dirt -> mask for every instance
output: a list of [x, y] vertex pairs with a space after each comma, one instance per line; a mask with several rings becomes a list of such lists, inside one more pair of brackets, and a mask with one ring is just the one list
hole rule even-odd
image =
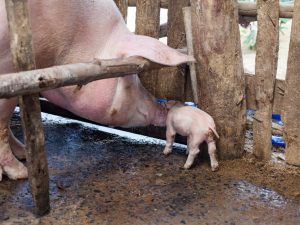
[[[283, 163], [273, 163], [265, 164], [258, 162], [249, 154], [245, 155], [244, 159], [231, 161], [221, 161], [219, 172], [211, 172], [207, 158], [198, 159], [191, 170], [185, 171], [182, 167], [186, 159], [184, 149], [178, 148], [168, 158], [162, 155], [163, 146], [144, 142], [137, 142], [89, 128], [77, 123], [71, 122], [63, 124], [45, 121], [46, 145], [50, 176], [50, 190], [51, 210], [49, 214], [40, 218], [35, 217], [33, 205], [27, 180], [11, 181], [7, 179], [0, 183], [0, 224], [117, 224], [228, 224], [300, 224], [300, 169], [288, 166]], [[17, 136], [21, 137], [21, 133], [18, 116], [13, 119], [12, 127]]]

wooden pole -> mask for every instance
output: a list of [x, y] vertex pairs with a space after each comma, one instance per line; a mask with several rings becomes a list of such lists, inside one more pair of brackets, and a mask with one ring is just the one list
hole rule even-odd
[[286, 162], [290, 164], [300, 166], [300, 41], [299, 37], [300, 31], [300, 0], [295, 0], [294, 16], [292, 24], [291, 38], [289, 50], [288, 64], [287, 68], [286, 87], [286, 92], [284, 98], [284, 122], [285, 126], [284, 131], [284, 137], [286, 141], [287, 145], [286, 152]]
[[[162, 69], [159, 73], [156, 92], [156, 96], [166, 99], [174, 99], [184, 101], [185, 99], [185, 84], [187, 80], [185, 73], [185, 68], [179, 68], [174, 67], [172, 68], [166, 68]], [[168, 46], [175, 48], [181, 48], [186, 46], [186, 42], [184, 25], [183, 18], [182, 8], [189, 5], [189, 0], [174, 0], [170, 1], [169, 0], [168, 17], [167, 36]]]
[[0, 98], [7, 98], [20, 95], [36, 93], [47, 90], [60, 87], [72, 85], [82, 85], [97, 80], [118, 77], [134, 74], [149, 70], [158, 69], [165, 66], [161, 65], [155, 64], [146, 59], [139, 57], [131, 57], [123, 59], [100, 60], [90, 63], [83, 63], [64, 65], [24, 72], [0, 75]]
[[[43, 215], [50, 209], [49, 200], [49, 178], [47, 161], [44, 150], [44, 134], [41, 119], [39, 99], [38, 93], [34, 95], [28, 95], [20, 97], [19, 101], [21, 109], [22, 123], [25, 143], [26, 145], [26, 155], [29, 177], [29, 181], [34, 202], [36, 206], [36, 215]], [[13, 62], [17, 70], [31, 70], [35, 68], [34, 54], [32, 48], [32, 40], [27, 5], [27, 0], [6, 0], [6, 9], [8, 18], [10, 34], [10, 41], [12, 57], [13, 57]]]
[[237, 2], [234, 0], [221, 1], [217, 0], [191, 0], [193, 41], [194, 43], [194, 56], [197, 62], [196, 67], [199, 84], [197, 89], [201, 90], [199, 98], [201, 108], [209, 113], [214, 118], [220, 138], [217, 143], [218, 153], [221, 158], [226, 159], [238, 158], [242, 156], [244, 149], [244, 140], [246, 124], [245, 83], [245, 77], [243, 73], [243, 68], [238, 19], [238, 11]]
[[[187, 43], [188, 54], [194, 56], [193, 42], [192, 31], [191, 12], [191, 8], [189, 7], [185, 7], [183, 8], [183, 12], [185, 28]], [[191, 87], [192, 85], [193, 101], [198, 105], [199, 103], [199, 99], [198, 94], [200, 94], [198, 88], [197, 76], [196, 71], [196, 66], [195, 62], [191, 62], [190, 64], [189, 62], [190, 73]]]
[[[137, 0], [136, 3], [136, 34], [149, 36], [158, 39], [160, 35], [160, 0]], [[158, 73], [157, 71], [153, 71], [151, 72], [147, 72], [147, 75], [144, 76], [140, 76], [140, 79], [144, 87], [151, 93], [155, 96], [156, 96], [157, 85], [158, 77]]]
[[126, 23], [127, 21], [128, 5], [128, 0], [114, 0], [120, 11], [125, 21]]
[[[251, 109], [255, 110], [257, 109], [256, 98], [257, 80], [255, 75], [253, 75], [245, 74], [246, 82], [246, 95], [247, 109]], [[286, 84], [285, 80], [280, 80], [276, 79], [275, 83], [274, 94], [273, 109], [273, 113], [278, 114], [282, 114], [284, 110], [284, 105], [283, 107], [284, 99], [284, 95], [286, 88]]]
[[253, 126], [253, 152], [256, 157], [261, 160], [271, 160], [271, 151], [272, 145], [271, 140], [272, 136], [271, 131], [271, 126], [272, 122], [271, 120], [273, 108], [274, 94], [274, 89], [276, 76], [278, 56], [279, 42], [279, 0], [257, 0], [258, 12], [258, 25], [256, 63], [256, 98], [257, 110], [254, 117]]

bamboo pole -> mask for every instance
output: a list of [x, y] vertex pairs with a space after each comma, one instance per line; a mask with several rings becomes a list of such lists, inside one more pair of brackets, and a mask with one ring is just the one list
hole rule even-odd
[[[188, 55], [194, 56], [193, 42], [192, 31], [191, 12], [191, 8], [189, 7], [184, 7], [183, 10], [184, 22], [185, 26], [185, 30], [187, 42]], [[198, 94], [200, 94], [198, 88], [197, 76], [196, 71], [196, 66], [195, 62], [191, 62], [190, 64], [189, 62], [190, 72], [190, 77], [192, 89], [193, 96], [193, 100], [198, 106], [199, 104], [199, 99]]]
[[[165, 68], [160, 71], [157, 80], [156, 96], [165, 99], [174, 99], [184, 101], [185, 99], [185, 86], [187, 80], [186, 77], [185, 68], [179, 67], [174, 67], [170, 68]], [[173, 0], [169, 2], [168, 17], [167, 36], [168, 46], [175, 48], [180, 48], [186, 46], [186, 42], [184, 26], [182, 8], [189, 4], [189, 0]]]
[[292, 26], [291, 37], [289, 52], [286, 83], [287, 85], [286, 92], [284, 98], [284, 121], [285, 125], [284, 132], [284, 137], [286, 141], [287, 145], [286, 152], [286, 162], [290, 164], [300, 166], [300, 87], [300, 40], [299, 36], [300, 30], [300, 0], [295, 0], [295, 13]]
[[[136, 34], [149, 36], [158, 39], [160, 35], [160, 0], [137, 0], [136, 3]], [[157, 87], [158, 79], [158, 71], [152, 71], [150, 72], [145, 72], [148, 74], [145, 76], [140, 76], [140, 78], [141, 82], [146, 89], [155, 96], [156, 96]]]
[[276, 76], [279, 44], [279, 0], [257, 0], [258, 10], [258, 33], [257, 37], [256, 70], [256, 97], [257, 110], [254, 117], [253, 126], [253, 152], [256, 157], [261, 160], [271, 160], [271, 150], [272, 146], [271, 139], [272, 136], [271, 131], [271, 125], [272, 123], [271, 118], [273, 109], [274, 95], [274, 89]]
[[[24, 138], [26, 146], [26, 155], [29, 177], [29, 181], [34, 202], [36, 207], [36, 215], [43, 215], [50, 209], [49, 200], [49, 184], [48, 165], [44, 150], [44, 133], [41, 118], [39, 99], [38, 93], [34, 95], [27, 95], [20, 97], [19, 102], [21, 109], [22, 123]], [[6, 8], [8, 19], [10, 34], [10, 43], [13, 62], [17, 70], [31, 70], [35, 68], [34, 54], [32, 48], [32, 39], [27, 7], [27, 0], [6, 0]]]
[[244, 137], [246, 124], [245, 83], [245, 77], [243, 73], [242, 55], [241, 50], [238, 21], [238, 10], [236, 0], [230, 0], [223, 1], [215, 0], [191, 0], [192, 20], [192, 27], [194, 47], [194, 56], [197, 62], [196, 67], [199, 83], [198, 89], [201, 90], [199, 98], [201, 108], [209, 113], [214, 118], [220, 138], [217, 142], [220, 158], [227, 159], [238, 158], [242, 156], [244, 149]]

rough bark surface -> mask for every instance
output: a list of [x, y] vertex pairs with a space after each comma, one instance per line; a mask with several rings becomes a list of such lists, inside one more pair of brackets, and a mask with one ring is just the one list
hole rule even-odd
[[[29, 178], [30, 185], [34, 202], [36, 206], [36, 213], [39, 215], [43, 215], [50, 209], [49, 200], [49, 180], [47, 160], [44, 149], [44, 134], [41, 119], [41, 114], [38, 94], [34, 95], [29, 95], [20, 97], [20, 104], [22, 115], [22, 123], [24, 136], [24, 140], [26, 145], [26, 155]], [[14, 64], [17, 70], [21, 71], [24, 70], [31, 70], [35, 68], [34, 57], [32, 47], [32, 40], [26, 0], [22, 1], [18, 0], [6, 0], [6, 7], [8, 16], [9, 28], [10, 29], [11, 49]]]
[[[256, 110], [257, 109], [256, 98], [256, 92], [257, 86], [256, 77], [255, 75], [245, 74], [246, 82], [246, 95], [247, 109], [252, 109]], [[286, 88], [286, 84], [285, 80], [278, 80], [276, 79], [275, 83], [274, 96], [273, 109], [273, 113], [280, 114], [282, 114], [284, 110], [283, 101], [284, 103], [284, 95]]]
[[271, 139], [271, 127], [272, 123], [271, 118], [273, 109], [274, 95], [274, 91], [276, 76], [278, 58], [279, 38], [279, 0], [257, 0], [258, 26], [257, 42], [256, 65], [256, 98], [257, 110], [254, 117], [253, 126], [253, 152], [256, 157], [261, 160], [270, 160], [271, 156], [271, 150], [272, 146]]
[[[140, 35], [144, 35], [159, 39], [160, 33], [160, 0], [137, 0], [136, 3], [136, 29], [135, 33]], [[156, 71], [151, 71], [153, 72], [148, 72], [144, 75], [140, 76], [140, 79], [144, 87], [151, 93], [155, 96], [156, 96], [157, 85], [158, 81], [158, 72]]]
[[286, 162], [295, 165], [300, 166], [300, 87], [300, 40], [299, 36], [300, 30], [300, 1], [296, 0], [295, 2], [293, 23], [292, 26], [291, 37], [287, 70], [287, 75], [286, 82], [287, 86], [284, 101], [284, 121], [285, 123], [284, 136], [287, 143], [286, 154]]
[[191, 0], [193, 37], [195, 57], [197, 61], [196, 67], [200, 93], [199, 99], [201, 108], [206, 111], [214, 118], [220, 138], [217, 143], [217, 146], [220, 157], [224, 159], [238, 158], [242, 156], [244, 147], [244, 140], [246, 123], [245, 80], [243, 72], [242, 59], [238, 21], [238, 13], [237, 2], [233, 0], [224, 1], [214, 0]]
[[[159, 74], [158, 81], [157, 95], [162, 98], [170, 99], [174, 99], [184, 101], [185, 99], [185, 84], [187, 80], [185, 70], [179, 67], [177, 68], [168, 68], [161, 70]], [[186, 46], [186, 41], [184, 25], [183, 18], [182, 8], [189, 5], [189, 0], [169, 0], [168, 7], [168, 24], [167, 29], [168, 45], [173, 48], [181, 48]]]
[[127, 19], [128, 5], [128, 0], [114, 0], [120, 11], [123, 16], [123, 17], [126, 23]]

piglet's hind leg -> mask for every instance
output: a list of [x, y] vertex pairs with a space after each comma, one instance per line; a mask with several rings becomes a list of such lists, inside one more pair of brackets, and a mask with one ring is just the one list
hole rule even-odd
[[211, 141], [209, 142], [208, 143], [208, 151], [210, 158], [211, 163], [211, 167], [212, 171], [217, 171], [219, 167], [219, 166], [216, 155], [216, 146], [215, 141]]
[[203, 139], [202, 138], [191, 136], [193, 137], [188, 137], [188, 157], [184, 166], [184, 169], [189, 169], [192, 165], [195, 159], [199, 153], [200, 152], [199, 147], [199, 146], [203, 141]]

